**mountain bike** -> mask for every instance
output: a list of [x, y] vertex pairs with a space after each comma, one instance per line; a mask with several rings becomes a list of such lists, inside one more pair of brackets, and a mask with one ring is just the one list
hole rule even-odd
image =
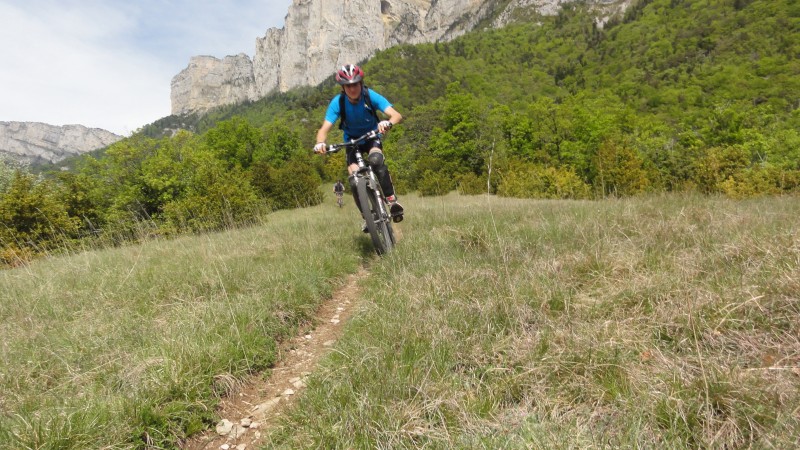
[[358, 168], [354, 175], [356, 179], [356, 190], [359, 207], [377, 254], [382, 255], [390, 251], [395, 246], [395, 240], [392, 228], [392, 219], [386, 200], [376, 176], [371, 167], [364, 159], [358, 148], [359, 144], [371, 139], [378, 138], [382, 136], [376, 129], [362, 136], [343, 143], [327, 146], [326, 153], [334, 153], [344, 149], [354, 149], [354, 155]]
[[337, 204], [340, 209], [343, 205], [343, 192], [336, 192], [335, 194], [337, 198]]

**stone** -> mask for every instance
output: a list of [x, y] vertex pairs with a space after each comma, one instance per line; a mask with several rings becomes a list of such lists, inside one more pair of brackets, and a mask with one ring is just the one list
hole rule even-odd
[[[205, 112], [213, 107], [259, 99], [273, 92], [285, 92], [296, 87], [317, 85], [332, 76], [336, 68], [347, 63], [356, 63], [372, 56], [378, 51], [400, 44], [412, 44], [448, 41], [475, 29], [485, 19], [496, 17], [490, 26], [501, 27], [515, 20], [515, 12], [522, 9], [549, 15], [557, 14], [563, 3], [576, 0], [449, 0], [345, 0], [335, 1], [313, 0], [294, 0], [289, 7], [283, 28], [269, 28], [263, 37], [257, 38], [253, 59], [244, 53], [219, 59], [209, 56], [197, 56], [190, 59], [189, 66], [172, 79], [171, 88], [172, 114], [176, 115]], [[624, 10], [633, 0], [588, 0], [597, 9], [598, 23], [602, 24], [611, 15]]]
[[247, 428], [243, 427], [239, 425], [234, 425], [231, 430], [231, 431], [228, 436], [234, 439], [237, 439], [243, 436], [247, 432]]
[[58, 126], [35, 122], [0, 122], [0, 155], [17, 162], [34, 164], [51, 163], [57, 163], [69, 157], [76, 156], [109, 146], [123, 137], [99, 128], [88, 128], [82, 125], [70, 125]]
[[276, 397], [266, 402], [260, 404], [256, 406], [253, 410], [253, 415], [256, 417], [262, 417], [272, 410], [276, 406], [277, 406], [280, 401], [280, 397]]
[[216, 431], [219, 435], [224, 436], [229, 435], [233, 428], [234, 424], [227, 419], [222, 419], [216, 426]]

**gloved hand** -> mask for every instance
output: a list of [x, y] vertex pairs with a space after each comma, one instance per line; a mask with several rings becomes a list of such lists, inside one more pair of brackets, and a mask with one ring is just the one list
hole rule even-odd
[[317, 153], [322, 154], [326, 153], [327, 147], [327, 145], [323, 142], [319, 142], [321, 143], [317, 143], [314, 147], [314, 152]]
[[380, 133], [384, 133], [390, 129], [393, 125], [390, 121], [386, 120], [379, 122], [378, 126], [378, 130]]

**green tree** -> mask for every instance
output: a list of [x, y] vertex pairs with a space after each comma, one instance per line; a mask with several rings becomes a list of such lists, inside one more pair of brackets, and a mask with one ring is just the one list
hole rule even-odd
[[102, 201], [103, 219], [104, 223], [129, 223], [144, 219], [148, 219], [157, 211], [154, 207], [158, 204], [148, 199], [148, 191], [142, 183], [142, 166], [146, 160], [157, 152], [159, 141], [142, 136], [134, 136], [111, 145], [100, 158], [89, 158], [80, 172], [97, 180], [94, 185], [98, 190], [95, 195]]
[[[66, 245], [78, 236], [79, 225], [74, 218], [69, 217], [65, 206], [59, 202], [53, 184], [47, 181], [38, 182], [33, 175], [17, 171], [7, 190], [0, 198], [0, 244], [7, 249], [27, 250], [31, 253], [40, 253], [57, 249]], [[7, 253], [3, 258], [9, 258]]]
[[69, 217], [73, 218], [81, 225], [81, 229], [90, 235], [95, 235], [100, 231], [105, 223], [103, 216], [103, 202], [99, 195], [100, 190], [97, 185], [96, 179], [83, 173], [59, 172], [56, 177], [58, 184], [57, 194], [59, 202], [63, 204]]
[[442, 116], [443, 128], [434, 128], [431, 136], [430, 147], [432, 155], [444, 162], [444, 169], [447, 173], [452, 174], [471, 172], [478, 174], [482, 172], [485, 164], [486, 153], [485, 130], [481, 124], [486, 118], [486, 112], [472, 95], [461, 92], [458, 84], [454, 83], [449, 86]]
[[249, 221], [258, 215], [262, 204], [242, 170], [237, 167], [230, 169], [226, 168], [226, 162], [215, 158], [213, 154], [201, 151], [193, 153], [186, 166], [191, 175], [181, 196], [165, 204], [163, 210], [165, 231], [200, 231], [221, 229]]
[[319, 188], [322, 181], [319, 175], [309, 162], [311, 156], [301, 155], [294, 158], [282, 166], [277, 168], [265, 166], [260, 171], [255, 183], [259, 192], [264, 196], [271, 208], [276, 209], [284, 209], [311, 206], [321, 203], [323, 198]]
[[643, 161], [636, 151], [628, 142], [608, 139], [600, 145], [593, 163], [596, 173], [595, 182], [602, 195], [627, 196], [635, 195], [647, 191], [651, 184], [647, 173], [643, 166]]
[[230, 119], [217, 123], [216, 126], [206, 131], [203, 137], [205, 143], [219, 158], [227, 163], [229, 167], [238, 167], [246, 170], [251, 164], [255, 155], [267, 153], [260, 148], [263, 143], [263, 136], [260, 130], [241, 117], [237, 116]]
[[271, 166], [276, 167], [280, 167], [294, 155], [303, 151], [301, 140], [296, 131], [289, 128], [284, 122], [278, 121], [274, 121], [264, 126], [262, 133], [262, 143], [257, 146], [252, 158], [254, 162], [265, 162]]

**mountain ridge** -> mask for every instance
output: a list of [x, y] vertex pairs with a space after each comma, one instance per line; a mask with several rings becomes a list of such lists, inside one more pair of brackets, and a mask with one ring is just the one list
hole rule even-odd
[[[287, 13], [284, 28], [269, 28], [264, 36], [256, 39], [255, 55], [252, 59], [244, 53], [217, 58], [205, 55], [192, 57], [188, 66], [173, 78], [171, 84], [172, 115], [182, 115], [206, 112], [216, 107], [257, 100], [273, 92], [285, 92], [293, 88], [317, 85], [331, 76], [334, 68], [343, 64], [365, 60], [379, 51], [401, 44], [414, 44], [449, 41], [488, 22], [490, 28], [499, 28], [516, 20], [518, 13], [525, 12], [524, 17], [557, 14], [563, 5], [578, 0], [381, 0], [345, 0], [341, 2], [329, 2], [325, 0], [294, 0]], [[596, 11], [598, 25], [602, 26], [610, 17], [627, 9], [633, 0], [585, 0]]]
[[124, 137], [99, 128], [91, 128], [77, 124], [73, 124], [60, 126], [37, 122], [0, 121], [0, 155], [17, 162], [32, 164], [57, 163], [69, 157], [79, 155], [108, 146]]
[[[384, 0], [377, 2], [370, 0], [345, 0], [341, 3], [322, 0], [294, 0], [287, 13], [284, 28], [269, 28], [263, 37], [256, 38], [256, 52], [252, 60], [245, 52], [220, 58], [206, 55], [192, 57], [187, 67], [171, 80], [172, 115], [202, 114], [217, 107], [257, 100], [275, 92], [285, 92], [298, 87], [316, 85], [329, 78], [333, 68], [344, 63], [362, 61], [380, 51], [396, 45], [449, 41], [488, 23], [490, 28], [498, 28], [519, 19], [520, 11], [524, 17], [557, 14], [562, 6], [578, 0]], [[13, 161], [36, 165], [57, 163], [69, 157], [79, 155], [108, 146], [123, 138], [106, 130], [78, 125], [57, 126], [38, 122], [0, 122], [0, 155]], [[634, 0], [586, 0], [598, 12], [597, 21], [600, 26], [611, 16], [625, 10]]]

